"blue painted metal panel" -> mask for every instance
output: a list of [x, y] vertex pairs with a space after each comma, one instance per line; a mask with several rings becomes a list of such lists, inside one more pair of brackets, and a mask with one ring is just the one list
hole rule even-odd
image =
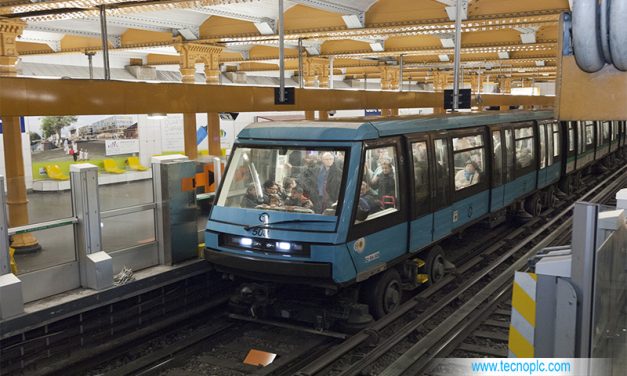
[[410, 243], [409, 250], [414, 252], [419, 250], [423, 248], [427, 245], [431, 243], [433, 239], [433, 214], [429, 214], [418, 218], [410, 223]]
[[451, 206], [441, 209], [433, 214], [433, 241], [441, 239], [451, 233], [453, 227], [452, 224], [452, 214], [453, 210]]
[[450, 206], [439, 211], [434, 214], [434, 222], [433, 241], [438, 240], [447, 236], [454, 230], [488, 213], [489, 207], [490, 190], [486, 190], [477, 194], [454, 203]]
[[512, 203], [517, 199], [532, 191], [536, 189], [536, 171], [532, 172], [506, 184], [505, 187], [504, 201], [504, 205], [508, 205]]
[[548, 184], [547, 181], [547, 169], [545, 166], [545, 168], [538, 170], [537, 178], [538, 180], [537, 184], [538, 188], [542, 188], [544, 187]]
[[362, 248], [355, 245], [360, 239], [346, 243], [355, 264], [358, 273], [373, 269], [381, 264], [389, 261], [401, 256], [407, 252], [407, 232], [408, 226], [406, 222], [366, 236], [362, 238], [365, 243]]
[[561, 176], [561, 163], [557, 162], [547, 168], [546, 181], [547, 185], [553, 184], [557, 182], [558, 182]]
[[495, 187], [491, 189], [491, 201], [490, 210], [491, 212], [495, 212], [503, 208], [504, 206], [504, 187], [502, 184], [501, 186]]

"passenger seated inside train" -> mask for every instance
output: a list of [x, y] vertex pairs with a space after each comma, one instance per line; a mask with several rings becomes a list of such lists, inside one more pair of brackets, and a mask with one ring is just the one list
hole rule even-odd
[[364, 221], [369, 215], [377, 212], [383, 209], [383, 206], [381, 202], [377, 197], [370, 187], [366, 182], [362, 182], [360, 190], [360, 194], [356, 216], [356, 221]]
[[246, 190], [246, 194], [242, 198], [240, 206], [244, 208], [253, 208], [263, 203], [263, 200], [260, 200], [257, 194], [256, 189], [254, 183], [250, 183]]
[[289, 207], [290, 206], [295, 206], [304, 208], [309, 209], [313, 209], [313, 204], [311, 200], [304, 196], [302, 187], [296, 187], [292, 188], [290, 197], [285, 200], [284, 204]]
[[455, 189], [458, 190], [474, 185], [479, 183], [479, 177], [480, 171], [475, 161], [468, 160], [465, 165], [464, 169], [457, 172], [455, 176]]
[[272, 206], [282, 206], [283, 202], [279, 195], [279, 188], [277, 184], [272, 180], [268, 180], [263, 183], [264, 191], [264, 204]]

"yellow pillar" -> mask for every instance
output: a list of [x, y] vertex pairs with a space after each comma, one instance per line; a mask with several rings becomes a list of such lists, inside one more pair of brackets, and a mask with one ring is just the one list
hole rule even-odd
[[[5, 170], [7, 185], [7, 200], [9, 220], [9, 226], [14, 227], [29, 224], [28, 205], [22, 148], [22, 137], [19, 117], [2, 117], [3, 125], [3, 135]], [[26, 23], [20, 20], [10, 19], [12, 20], [0, 19], [0, 76], [16, 76], [17, 72], [16, 66], [19, 55], [16, 46], [16, 38], [23, 33]], [[41, 249], [35, 237], [29, 233], [12, 236], [11, 247], [18, 251], [35, 251]]]
[[208, 151], [209, 155], [221, 156], [222, 154], [221, 148], [220, 131], [220, 118], [218, 113], [208, 113], [207, 116], [208, 121], [207, 125], [208, 141]]
[[305, 119], [308, 120], [315, 120], [315, 111], [305, 111]]
[[319, 111], [319, 120], [324, 121], [328, 120], [329, 118], [328, 112], [326, 111]]
[[196, 113], [184, 113], [183, 115], [184, 123], [184, 143], [185, 155], [191, 160], [197, 159], [197, 152], [196, 119]]
[[[435, 92], [443, 92], [448, 84], [448, 76], [444, 73], [437, 71], [433, 71], [433, 86]], [[434, 107], [434, 114], [442, 114], [446, 112], [443, 107]]]

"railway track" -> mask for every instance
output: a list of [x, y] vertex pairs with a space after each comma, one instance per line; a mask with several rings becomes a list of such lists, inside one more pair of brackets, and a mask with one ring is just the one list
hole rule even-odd
[[[499, 241], [486, 249], [484, 253], [472, 259], [462, 267], [463, 283], [459, 283], [453, 290], [436, 299], [434, 290], [443, 290], [451, 284], [446, 279], [408, 301], [397, 311], [335, 347], [322, 357], [299, 371], [299, 376], [320, 374], [339, 375], [379, 374], [387, 376], [410, 374], [421, 374], [434, 367], [438, 358], [450, 353], [483, 323], [503, 300], [508, 299], [514, 272], [522, 269], [533, 254], [557, 240], [561, 240], [570, 229], [572, 204], [522, 240], [518, 240], [516, 235], [509, 240], [515, 246], [502, 253], [491, 250], [503, 248]], [[603, 202], [624, 184], [627, 165], [607, 177], [577, 200]], [[368, 348], [365, 343], [374, 340], [378, 342], [374, 347]], [[476, 271], [478, 265], [489, 259], [488, 264]], [[504, 328], [507, 323], [497, 324], [491, 319], [490, 324], [500, 325]], [[484, 256], [491, 251], [489, 258]], [[521, 229], [520, 234], [526, 233]], [[428, 302], [432, 303], [423, 308]]]
[[[278, 327], [261, 321], [251, 322], [229, 320], [225, 315], [217, 316], [211, 323], [187, 337], [132, 360], [115, 369], [95, 370], [91, 374], [122, 375], [184, 375], [201, 374], [224, 375], [342, 375], [377, 374], [387, 375], [420, 374], [436, 368], [438, 357], [449, 355], [464, 357], [477, 356], [507, 356], [508, 303], [513, 272], [524, 267], [529, 256], [548, 245], [558, 244], [566, 239], [570, 228], [570, 201], [575, 202], [574, 195], [561, 201], [557, 209], [552, 209], [516, 228], [508, 227], [496, 229], [482, 239], [476, 239], [468, 245], [467, 256], [456, 259], [457, 269], [436, 284], [407, 299], [400, 309], [348, 338], [330, 336], [293, 326]], [[577, 200], [606, 199], [625, 179], [626, 166], [606, 177], [592, 189], [582, 188], [588, 192]], [[274, 362], [268, 367], [255, 367], [241, 363], [249, 349], [257, 349], [277, 354]]]

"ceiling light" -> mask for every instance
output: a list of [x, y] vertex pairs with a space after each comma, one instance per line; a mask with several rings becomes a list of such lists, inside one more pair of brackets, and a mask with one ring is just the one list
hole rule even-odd
[[149, 113], [148, 115], [147, 113], [147, 118], [151, 120], [162, 120], [166, 118], [168, 114], [164, 113]]
[[501, 51], [499, 52], [498, 53], [498, 57], [501, 59], [509, 59], [509, 53], [506, 51]]
[[442, 62], [446, 62], [450, 61], [450, 60], [449, 56], [445, 54], [440, 54], [442, 55], [438, 55], [440, 61]]
[[539, 67], [541, 67], [545, 66], [545, 62], [540, 60], [539, 61], [535, 61], [535, 65]]

